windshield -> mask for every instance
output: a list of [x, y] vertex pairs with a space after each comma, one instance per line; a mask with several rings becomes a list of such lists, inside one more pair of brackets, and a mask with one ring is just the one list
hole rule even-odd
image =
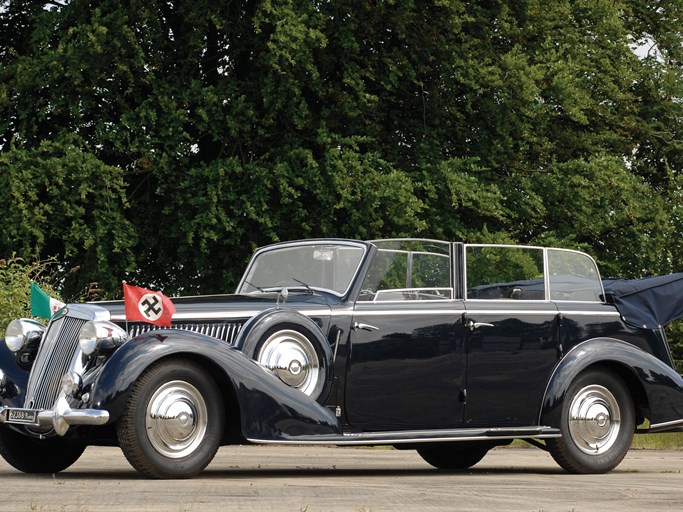
[[306, 243], [308, 244], [289, 245], [267, 249], [255, 255], [236, 293], [264, 292], [284, 288], [308, 288], [329, 291], [341, 296], [347, 292], [356, 273], [365, 252], [365, 247], [361, 245], [334, 243]]

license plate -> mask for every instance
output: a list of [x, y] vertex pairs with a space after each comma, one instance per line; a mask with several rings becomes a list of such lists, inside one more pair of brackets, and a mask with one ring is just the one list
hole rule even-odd
[[38, 411], [29, 409], [7, 409], [7, 423], [37, 424], [37, 417]]

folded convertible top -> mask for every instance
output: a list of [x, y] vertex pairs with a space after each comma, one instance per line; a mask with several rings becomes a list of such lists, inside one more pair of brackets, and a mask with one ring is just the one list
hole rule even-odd
[[683, 317], [683, 273], [673, 274], [634, 280], [620, 279], [604, 279], [603, 284], [607, 302], [615, 305], [627, 324], [635, 327], [653, 329], [663, 327], [674, 320]]

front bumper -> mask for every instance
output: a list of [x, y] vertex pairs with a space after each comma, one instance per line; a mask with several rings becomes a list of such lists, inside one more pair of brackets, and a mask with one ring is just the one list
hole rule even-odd
[[0, 407], [0, 423], [4, 423], [28, 426], [41, 427], [52, 427], [57, 434], [61, 436], [65, 435], [69, 428], [76, 425], [101, 425], [106, 424], [109, 420], [109, 415], [108, 411], [96, 409], [72, 409], [69, 405], [66, 399], [62, 396], [57, 401], [52, 410], [44, 410], [36, 411], [35, 417], [12, 419], [10, 412], [16, 409], [4, 406]]

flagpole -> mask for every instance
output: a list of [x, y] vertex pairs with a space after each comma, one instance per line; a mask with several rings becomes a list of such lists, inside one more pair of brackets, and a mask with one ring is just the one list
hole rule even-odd
[[127, 284], [125, 280], [122, 281], [123, 285], [124, 294], [123, 297], [124, 305], [124, 309], [125, 327], [126, 333], [130, 334], [130, 332], [128, 326], [128, 320], [126, 312], [125, 303], [125, 285]]

